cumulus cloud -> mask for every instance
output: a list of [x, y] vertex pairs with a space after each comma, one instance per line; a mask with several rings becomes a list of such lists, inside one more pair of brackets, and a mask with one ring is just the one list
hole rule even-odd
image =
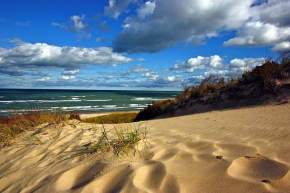
[[91, 33], [89, 29], [89, 25], [87, 24], [85, 15], [72, 15], [70, 18], [69, 22], [64, 23], [54, 22], [51, 23], [52, 26], [58, 27], [62, 29], [67, 31], [76, 33], [82, 38], [89, 38], [91, 37]]
[[47, 81], [51, 80], [51, 77], [49, 76], [45, 76], [43, 77], [36, 80], [38, 81], [42, 81], [40, 82]]
[[274, 51], [283, 52], [281, 53], [285, 52], [283, 53], [289, 53], [290, 51], [290, 41], [285, 41], [283, 42], [277, 43], [273, 48]]
[[214, 1], [208, 0], [198, 0], [194, 1], [190, 0], [185, 0], [181, 1], [177, 0], [159, 0], [157, 1], [148, 1], [140, 8], [136, 17], [130, 17], [126, 19], [123, 25], [124, 29], [114, 42], [114, 50], [122, 52], [155, 52], [175, 44], [175, 42], [189, 40], [194, 41], [195, 38], [201, 39], [202, 38], [211, 37], [219, 31], [223, 29], [235, 29], [241, 26], [250, 16], [250, 7], [254, 0], [245, 0], [241, 1], [229, 0], [218, 0]]
[[175, 64], [173, 68], [174, 69], [183, 69], [187, 71], [192, 72], [195, 70], [200, 69], [212, 68], [216, 69], [224, 67], [223, 66], [223, 59], [218, 55], [214, 55], [209, 57], [199, 56], [190, 58], [186, 61], [180, 64]]
[[61, 79], [66, 80], [68, 80], [75, 79], [77, 74], [79, 73], [79, 69], [67, 69], [63, 71], [61, 75]]
[[139, 73], [145, 73], [150, 71], [150, 70], [139, 64], [134, 66], [130, 69], [130, 72]]
[[[181, 1], [177, 0], [149, 0], [142, 3], [137, 3], [136, 15], [127, 17], [124, 21], [123, 26], [123, 30], [116, 38], [113, 43], [114, 50], [121, 52], [127, 52], [131, 53], [138, 52], [156, 52], [160, 50], [174, 45], [178, 42], [182, 42], [186, 41], [196, 44], [203, 42], [208, 38], [218, 36], [221, 31], [236, 31], [236, 37], [229, 40], [224, 43], [225, 46], [231, 46], [235, 45], [244, 46], [273, 46], [273, 51], [285, 52], [289, 52], [287, 42], [290, 42], [290, 0], [269, 0], [265, 1], [249, 0], [238, 1], [232, 0], [218, 0], [214, 1], [210, 0], [185, 0]], [[122, 1], [114, 0], [110, 0], [108, 7], [115, 10], [115, 16], [119, 15], [131, 4], [139, 1], [127, 0]]]
[[263, 23], [259, 21], [255, 21], [257, 22], [249, 22], [244, 25], [239, 32], [238, 37], [235, 37], [225, 42], [226, 47], [227, 46], [234, 45], [271, 45], [285, 41], [289, 39], [290, 39], [290, 27], [279, 27], [269, 23]]
[[280, 26], [290, 26], [290, 11], [289, 13], [290, 5], [290, 1], [288, 0], [268, 0], [258, 6], [253, 7], [253, 17], [257, 20], [259, 20], [268, 23], [274, 24]]
[[230, 60], [230, 64], [229, 67], [232, 73], [239, 73], [251, 70], [252, 69], [257, 66], [262, 65], [265, 60], [265, 58], [241, 58], [243, 59], [237, 58], [233, 58], [235, 59]]
[[250, 70], [257, 66], [261, 65], [266, 60], [263, 58], [234, 58], [227, 62], [223, 58], [218, 55], [214, 55], [212, 56], [206, 56], [208, 57], [201, 56], [193, 57], [180, 64], [175, 64], [171, 70], [176, 71], [187, 72], [183, 79], [183, 83], [197, 83], [208, 76], [213, 75], [221, 77], [228, 78], [234, 77], [239, 75], [246, 71]]
[[131, 3], [135, 3], [138, 1], [136, 0], [108, 0], [108, 4], [105, 8], [105, 14], [114, 18], [118, 18], [127, 8]]
[[145, 77], [148, 80], [156, 80], [160, 77], [159, 76], [157, 73], [150, 69], [146, 68], [143, 66], [139, 64], [134, 66], [128, 71], [128, 74], [136, 73], [140, 75], [141, 77]]
[[240, 46], [265, 46], [273, 46], [273, 51], [284, 52], [289, 52], [290, 50], [288, 44], [290, 40], [290, 11], [289, 13], [290, 5], [290, 1], [286, 0], [269, 0], [256, 6], [251, 9], [252, 13], [251, 19], [244, 24], [237, 32], [237, 36], [223, 43], [227, 46], [237, 45]]
[[153, 14], [154, 10], [155, 10], [156, 4], [154, 1], [148, 1], [140, 8], [139, 8], [137, 12], [138, 12], [138, 16], [143, 19], [148, 16]]
[[87, 26], [84, 22], [85, 15], [84, 17], [84, 15], [80, 16], [78, 15], [74, 15], [70, 17], [70, 19], [72, 23], [72, 29], [76, 31], [81, 31], [87, 28]]
[[12, 48], [0, 48], [0, 67], [2, 74], [5, 70], [7, 75], [9, 74], [8, 69], [19, 69], [17, 68], [26, 69], [36, 67], [58, 67], [74, 69], [86, 64], [97, 65], [113, 65], [127, 63], [133, 60], [128, 57], [118, 53], [113, 52], [111, 48], [107, 47], [89, 48], [74, 47], [49, 45], [45, 43], [34, 43], [36, 44], [22, 42]]

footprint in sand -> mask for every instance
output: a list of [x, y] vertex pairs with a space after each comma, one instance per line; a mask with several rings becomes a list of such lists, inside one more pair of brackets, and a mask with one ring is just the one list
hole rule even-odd
[[177, 152], [177, 149], [173, 148], [166, 148], [159, 150], [157, 153], [156, 152], [152, 158], [154, 160], [167, 160], [174, 156]]
[[84, 187], [81, 193], [109, 193], [122, 192], [125, 186], [128, 181], [130, 175], [133, 171], [132, 167], [128, 164], [124, 164], [117, 167], [111, 170], [111, 171], [89, 183], [88, 185]]
[[105, 164], [99, 161], [91, 161], [86, 163], [85, 163], [68, 170], [61, 175], [60, 175], [55, 184], [55, 189], [56, 191], [60, 191], [69, 190], [77, 187], [82, 186], [87, 183], [95, 177], [105, 166]]
[[167, 173], [166, 170], [165, 166], [163, 163], [156, 161], [149, 161], [143, 166], [137, 169], [133, 178], [133, 182], [134, 186], [143, 191], [148, 192], [172, 193], [178, 193], [179, 191], [179, 187], [175, 177]]
[[288, 167], [285, 165], [279, 162], [267, 158], [259, 155], [255, 156], [246, 156], [240, 157], [237, 159], [235, 159], [229, 167], [227, 171], [229, 175], [235, 178], [245, 180], [251, 182], [269, 182], [273, 180], [277, 180], [282, 178], [288, 171]]
[[164, 164], [160, 163], [162, 162], [154, 161], [149, 161], [143, 166], [137, 169], [135, 175], [133, 179], [133, 184], [140, 189], [143, 190], [149, 191], [156, 190], [158, 189], [162, 181], [166, 174], [166, 170]]

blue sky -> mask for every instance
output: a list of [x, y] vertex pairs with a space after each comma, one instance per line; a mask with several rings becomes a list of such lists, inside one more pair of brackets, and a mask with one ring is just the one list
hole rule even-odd
[[0, 88], [69, 88], [92, 89], [144, 89], [173, 90], [180, 89], [184, 86], [197, 83], [210, 74], [226, 77], [236, 76], [260, 64], [267, 58], [275, 58], [290, 51], [290, 0], [270, 0], [266, 1], [246, 0], [238, 2], [234, 0], [186, 0], [182, 1], [174, 0], [63, 0], [2, 0], [0, 8]]

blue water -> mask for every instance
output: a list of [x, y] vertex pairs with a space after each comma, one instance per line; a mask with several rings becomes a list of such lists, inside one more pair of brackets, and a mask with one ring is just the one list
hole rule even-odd
[[0, 89], [0, 115], [6, 115], [23, 113], [36, 111], [59, 112], [98, 112], [119, 111], [138, 110], [142, 109], [154, 101], [171, 98], [173, 98], [180, 93], [176, 91], [99, 91], [77, 90], [55, 90], [9, 89]]

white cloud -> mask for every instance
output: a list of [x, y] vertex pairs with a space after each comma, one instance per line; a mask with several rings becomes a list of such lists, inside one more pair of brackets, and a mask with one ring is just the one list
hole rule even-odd
[[150, 71], [150, 70], [139, 64], [140, 65], [137, 65], [133, 66], [130, 70], [130, 72], [139, 73], [145, 73]]
[[202, 69], [211, 68], [215, 69], [222, 68], [223, 66], [223, 59], [218, 55], [215, 55], [207, 57], [201, 56], [200, 56], [189, 58], [186, 62], [179, 64], [175, 64], [174, 69], [183, 69], [189, 72], [192, 72], [198, 69]]
[[259, 5], [261, 6], [257, 6], [253, 7], [252, 12], [254, 20], [257, 20], [273, 24], [279, 26], [290, 26], [290, 10], [289, 12], [290, 6], [290, 1], [288, 0], [269, 0]]
[[245, 58], [239, 59], [241, 58], [235, 58], [230, 61], [230, 65], [229, 65], [231, 72], [238, 73], [240, 73], [251, 70], [252, 69], [257, 66], [261, 65], [266, 60], [263, 58]]
[[237, 36], [225, 42], [224, 45], [229, 46], [235, 45], [242, 46], [247, 46], [251, 45], [258, 46], [273, 46], [273, 51], [284, 52], [289, 52], [289, 48], [286, 43], [290, 41], [290, 0], [269, 0], [251, 8], [251, 19], [246, 22], [238, 31]]
[[223, 58], [218, 55], [215, 55], [211, 56], [206, 56], [208, 57], [200, 56], [190, 58], [186, 61], [185, 62], [180, 64], [176, 64], [171, 70], [185, 72], [189, 72], [193, 76], [189, 79], [191, 80], [195, 79], [198, 83], [202, 78], [208, 77], [210, 75], [215, 75], [220, 76], [225, 78], [239, 75], [244, 72], [252, 69], [257, 66], [261, 65], [266, 60], [263, 58], [235, 58], [229, 61], [230, 62], [225, 62]]
[[66, 75], [75, 75], [79, 73], [79, 69], [68, 69], [70, 70], [66, 70], [61, 74]]
[[242, 46], [272, 46], [274, 51], [285, 52], [289, 51], [287, 47], [283, 49], [288, 44], [284, 42], [290, 42], [290, 0], [269, 0], [265, 1], [249, 0], [238, 1], [234, 0], [185, 0], [181, 1], [177, 0], [148, 0], [144, 2], [129, 0], [122, 1], [114, 0], [110, 0], [110, 7], [119, 8], [119, 15], [123, 11], [132, 3], [136, 3], [137, 8], [136, 12], [136, 16], [128, 16], [124, 21], [123, 26], [123, 30], [117, 37], [113, 43], [114, 50], [121, 52], [156, 52], [160, 50], [174, 45], [178, 42], [182, 42], [186, 41], [196, 44], [204, 43], [206, 39], [218, 36], [220, 32], [227, 31], [235, 31], [237, 35], [223, 44], [229, 46], [237, 45]]
[[214, 68], [219, 68], [223, 67], [223, 62], [222, 64], [223, 60], [219, 55], [214, 55], [210, 57], [210, 60], [209, 65]]
[[43, 82], [41, 81], [47, 81], [51, 80], [51, 77], [49, 76], [45, 76], [37, 80], [39, 81]]
[[[114, 49], [118, 51], [133, 52], [154, 52], [173, 45], [177, 42], [182, 41], [198, 39], [209, 37], [221, 30], [235, 29], [240, 27], [246, 21], [251, 17], [250, 8], [254, 0], [245, 0], [241, 1], [231, 0], [218, 0], [214, 1], [210, 0], [181, 0], [159, 0], [154, 3], [154, 12], [153, 7], [150, 3], [146, 2], [139, 11], [139, 14], [135, 17], [129, 17], [125, 20], [123, 32], [118, 36], [114, 43]], [[140, 14], [143, 7], [147, 7], [145, 13]], [[151, 12], [148, 12], [149, 9], [146, 3], [151, 5]], [[147, 16], [145, 20], [141, 18]]]
[[286, 53], [290, 52], [290, 41], [283, 41], [285, 42], [281, 42], [275, 45], [273, 48], [274, 51], [282, 52], [286, 52]]
[[168, 76], [167, 79], [168, 81], [172, 82], [176, 80], [176, 76]]
[[95, 65], [111, 65], [127, 63], [133, 60], [128, 57], [118, 53], [114, 53], [111, 48], [107, 47], [89, 48], [74, 47], [49, 45], [45, 43], [21, 43], [12, 48], [0, 48], [0, 68], [19, 67], [23, 69], [37, 66], [40, 67], [54, 67], [73, 68], [77, 68], [82, 65], [90, 64]]
[[72, 75], [62, 75], [61, 78], [63, 80], [68, 80], [75, 79], [76, 76]]
[[159, 77], [159, 75], [154, 72], [150, 71], [148, 72], [146, 72], [142, 75], [148, 78], [150, 80], [157, 80]]
[[138, 1], [136, 0], [108, 0], [108, 4], [105, 8], [105, 11], [106, 15], [110, 16], [114, 18], [118, 18], [127, 8], [131, 3], [135, 3]]
[[139, 17], [143, 19], [148, 16], [153, 14], [156, 7], [156, 3], [153, 1], [147, 1], [142, 7], [137, 10], [138, 14]]
[[86, 16], [84, 15], [72, 15], [69, 19], [69, 21], [64, 23], [56, 22], [52, 22], [51, 25], [55, 27], [57, 27], [63, 30], [76, 33], [79, 37], [80, 38], [91, 38], [92, 35], [89, 29], [89, 26], [87, 22], [86, 21]]
[[278, 27], [272, 24], [267, 23], [263, 23], [259, 21], [255, 21], [257, 22], [249, 22], [247, 23], [240, 29], [238, 37], [235, 37], [225, 42], [226, 47], [227, 46], [234, 45], [271, 45], [279, 43], [286, 40], [290, 39], [290, 27]]
[[72, 25], [74, 30], [77, 31], [81, 31], [87, 28], [87, 26], [84, 22], [85, 15], [84, 17], [84, 15], [78, 16], [80, 15], [74, 15], [70, 17], [70, 21], [71, 20], [73, 25]]

